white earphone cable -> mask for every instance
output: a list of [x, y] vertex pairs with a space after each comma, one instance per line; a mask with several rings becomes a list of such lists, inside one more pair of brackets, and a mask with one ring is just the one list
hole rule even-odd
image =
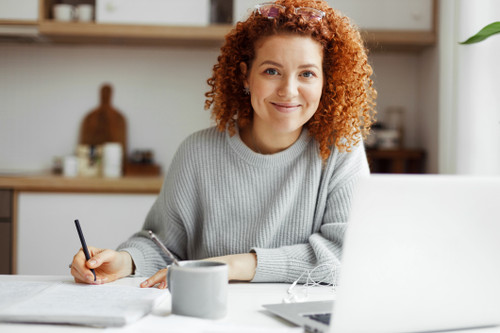
[[[298, 300], [297, 293], [293, 291], [296, 286], [302, 277], [307, 274], [306, 282], [302, 286], [302, 290], [306, 300], [309, 295], [309, 288], [318, 287], [318, 286], [325, 287], [332, 287], [330, 292], [335, 293], [336, 289], [336, 269], [335, 265], [331, 264], [322, 264], [317, 266], [310, 270], [305, 270], [290, 286], [287, 290], [287, 296], [283, 300], [284, 303], [297, 302]], [[313, 279], [313, 275], [316, 271], [326, 267], [330, 268], [326, 275], [317, 280]]]

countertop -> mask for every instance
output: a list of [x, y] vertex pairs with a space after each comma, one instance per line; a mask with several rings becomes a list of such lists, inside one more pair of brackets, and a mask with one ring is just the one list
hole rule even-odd
[[139, 177], [103, 178], [91, 178], [79, 177], [71, 178], [53, 175], [28, 175], [24, 176], [18, 175], [0, 175], [0, 188], [11, 189], [17, 191], [48, 192], [66, 192], [89, 193], [148, 193], [155, 194], [159, 193], [163, 182], [163, 176]]

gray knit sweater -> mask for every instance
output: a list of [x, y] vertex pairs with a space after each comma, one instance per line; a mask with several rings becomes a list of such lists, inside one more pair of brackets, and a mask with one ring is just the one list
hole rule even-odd
[[[336, 282], [340, 267], [340, 259], [353, 188], [359, 177], [368, 175], [369, 171], [365, 151], [361, 144], [353, 148], [352, 152], [340, 153], [335, 149], [325, 164], [320, 160], [317, 142], [304, 129], [298, 140], [286, 150], [272, 155], [262, 155], [254, 152], [245, 145], [237, 134], [232, 137], [226, 132], [222, 133], [213, 127], [193, 134], [182, 143], [174, 157], [159, 196], [147, 216], [142, 230], [120, 245], [118, 249], [129, 252], [134, 260], [137, 275], [150, 276], [171, 262], [147, 236], [147, 230], [152, 230], [176, 256], [182, 259], [197, 259], [255, 251], [257, 258], [257, 267], [253, 282], [293, 282], [304, 272], [320, 265], [311, 276], [316, 280], [325, 279], [329, 282]], [[301, 280], [305, 281], [307, 274], [303, 274]], [[334, 274], [329, 273], [334, 266]]]

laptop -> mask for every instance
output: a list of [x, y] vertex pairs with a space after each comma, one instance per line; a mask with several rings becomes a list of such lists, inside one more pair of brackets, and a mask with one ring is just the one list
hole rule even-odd
[[[354, 333], [429, 332], [498, 326], [500, 321], [500, 177], [486, 177], [431, 175], [373, 175], [360, 181], [354, 194], [344, 246], [340, 278], [335, 302], [313, 302], [270, 304], [263, 306], [268, 310], [313, 332]], [[310, 318], [311, 314], [319, 314], [321, 319], [327, 313], [332, 313], [330, 324], [322, 324]]]

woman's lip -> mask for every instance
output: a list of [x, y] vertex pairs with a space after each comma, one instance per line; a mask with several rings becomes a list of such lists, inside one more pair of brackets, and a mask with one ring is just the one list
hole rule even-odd
[[296, 110], [301, 106], [300, 104], [290, 103], [272, 103], [274, 102], [270, 103], [274, 106], [274, 108], [278, 110], [279, 112], [288, 113], [292, 112]]

